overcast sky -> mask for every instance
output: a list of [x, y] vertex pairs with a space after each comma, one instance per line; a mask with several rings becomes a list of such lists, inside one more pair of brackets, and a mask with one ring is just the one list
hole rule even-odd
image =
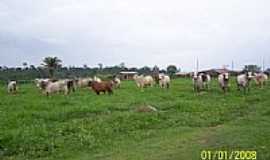
[[36, 65], [40, 65], [42, 57], [49, 56], [58, 56], [66, 66], [72, 65], [79, 66], [85, 64], [96, 67], [98, 63], [102, 63], [106, 66], [115, 65], [124, 62], [128, 66], [135, 66], [139, 67], [147, 65], [152, 67], [156, 64], [161, 67], [165, 67], [169, 64], [174, 64], [186, 71], [195, 69], [196, 58], [200, 59], [200, 68], [218, 68], [224, 65], [231, 65], [233, 59], [236, 68], [241, 68], [244, 64], [253, 63], [261, 65], [264, 57], [266, 66], [270, 68], [270, 0], [264, 0], [159, 0], [33, 0], [0, 0], [0, 65], [15, 66], [21, 66], [23, 61]]

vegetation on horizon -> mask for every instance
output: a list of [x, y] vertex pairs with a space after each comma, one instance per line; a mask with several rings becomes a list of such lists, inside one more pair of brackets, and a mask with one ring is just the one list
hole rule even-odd
[[[165, 69], [161, 69], [156, 65], [152, 67], [146, 66], [139, 68], [133, 67], [129, 68], [125, 66], [123, 62], [118, 65], [112, 66], [105, 66], [101, 63], [97, 63], [97, 67], [90, 68], [85, 64], [81, 67], [70, 66], [68, 67], [63, 65], [61, 60], [57, 57], [45, 57], [42, 61], [41, 66], [28, 65], [27, 61], [22, 63], [23, 67], [9, 68], [5, 66], [0, 66], [0, 82], [6, 82], [10, 80], [32, 80], [36, 78], [46, 78], [50, 77], [61, 78], [65, 78], [84, 77], [98, 75], [108, 76], [110, 77], [117, 74], [122, 71], [135, 71], [141, 74], [149, 75], [157, 72], [166, 73], [172, 77], [173, 77], [175, 73], [181, 71], [181, 69], [174, 65], [170, 65]], [[261, 68], [256, 65], [247, 65], [243, 67], [243, 71], [251, 71], [256, 72], [261, 71]], [[270, 72], [270, 68], [264, 71], [269, 74]]]

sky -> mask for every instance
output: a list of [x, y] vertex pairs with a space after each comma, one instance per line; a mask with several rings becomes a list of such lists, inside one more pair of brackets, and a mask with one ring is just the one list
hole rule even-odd
[[34, 65], [40, 65], [43, 58], [47, 56], [56, 56], [60, 58], [65, 66], [82, 66], [86, 64], [91, 67], [95, 67], [99, 62], [106, 66], [118, 65], [123, 61], [128, 67], [157, 66], [163, 68], [172, 63], [184, 71], [193, 71], [196, 67], [196, 59], [199, 59], [199, 69], [214, 68], [220, 68], [224, 66], [231, 66], [233, 60], [235, 69], [240, 69], [246, 64], [255, 64], [262, 66], [264, 58], [265, 67], [270, 67], [270, 0], [229, 0], [223, 1], [211, 0], [138, 0], [34, 0], [0, 0], [0, 66], [22, 66], [23, 61]]

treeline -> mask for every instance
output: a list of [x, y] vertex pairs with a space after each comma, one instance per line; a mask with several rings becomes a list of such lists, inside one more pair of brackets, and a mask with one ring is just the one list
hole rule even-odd
[[[90, 68], [86, 64], [82, 67], [68, 67], [62, 66], [62, 61], [56, 57], [45, 57], [42, 61], [41, 66], [37, 67], [33, 65], [28, 66], [27, 62], [23, 62], [23, 67], [8, 68], [4, 66], [0, 66], [0, 82], [7, 82], [11, 80], [28, 81], [33, 80], [36, 78], [53, 78], [57, 79], [66, 78], [91, 77], [96, 75], [104, 79], [111, 77], [118, 74], [122, 71], [133, 71], [137, 72], [141, 74], [149, 75], [159, 73], [164, 73], [168, 74], [172, 79], [175, 75], [175, 73], [181, 71], [174, 65], [170, 65], [164, 70], [160, 70], [158, 66], [151, 67], [147, 66], [140, 68], [127, 68], [124, 63], [115, 66], [109, 67], [103, 67], [103, 64], [99, 63], [97, 67]], [[254, 72], [261, 72], [262, 70], [260, 66], [254, 65], [247, 65], [243, 67], [243, 72], [249, 71]], [[270, 72], [270, 68], [264, 71], [269, 74]]]
[[[102, 68], [96, 67], [92, 68], [86, 67], [60, 67], [55, 69], [54, 73], [54, 77], [57, 78], [70, 78], [83, 77], [87, 77], [91, 76], [98, 75], [102, 77], [111, 76], [119, 74], [119, 72], [124, 71], [135, 71], [139, 73], [140, 74], [152, 74], [152, 73], [157, 71], [165, 73], [167, 73], [167, 70], [158, 70], [160, 69], [156, 66], [151, 68], [147, 66], [140, 68], [131, 68], [116, 66], [112, 66], [114, 67], [106, 67]], [[38, 67], [32, 65], [29, 67], [20, 67], [12, 68], [4, 67], [0, 67], [0, 81], [4, 81], [6, 82], [10, 80], [32, 80], [36, 78], [46, 78], [50, 77], [50, 74], [48, 69], [42, 66]], [[171, 72], [175, 73], [176, 71], [173, 70], [174, 67], [168, 67], [170, 73]]]

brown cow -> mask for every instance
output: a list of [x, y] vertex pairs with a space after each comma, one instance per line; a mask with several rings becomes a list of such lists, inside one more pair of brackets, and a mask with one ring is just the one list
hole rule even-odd
[[89, 85], [97, 95], [100, 95], [100, 92], [103, 92], [105, 94], [107, 91], [109, 95], [110, 94], [113, 94], [113, 82], [111, 81], [103, 81], [101, 82], [93, 81], [89, 83]]

